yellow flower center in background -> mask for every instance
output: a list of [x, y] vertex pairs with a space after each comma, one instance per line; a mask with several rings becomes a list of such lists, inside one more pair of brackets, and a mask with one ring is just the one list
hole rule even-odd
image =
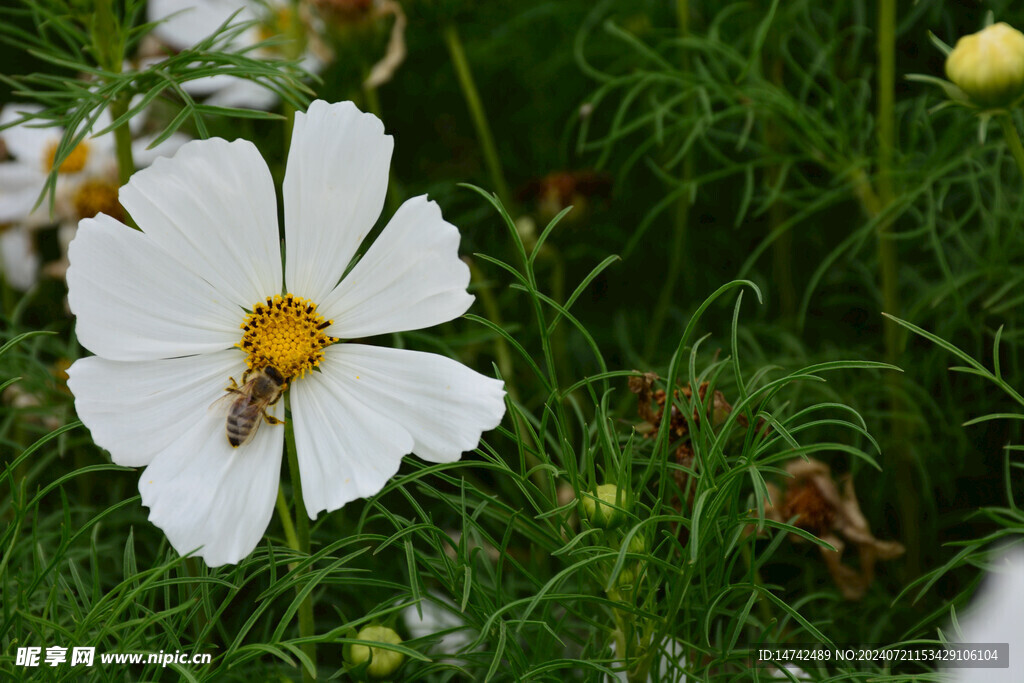
[[81, 183], [74, 193], [72, 200], [75, 212], [79, 219], [92, 218], [101, 212], [119, 220], [124, 221], [124, 212], [118, 200], [118, 186], [114, 182], [98, 179], [90, 179]]
[[[59, 166], [58, 173], [76, 173], [81, 171], [85, 166], [89, 156], [89, 142], [82, 140], [70, 153]], [[53, 168], [59, 143], [55, 141], [48, 146], [44, 152], [43, 165], [47, 172]]]
[[256, 305], [241, 326], [245, 333], [237, 346], [247, 353], [246, 363], [251, 370], [258, 370], [270, 366], [276, 367], [287, 381], [295, 377], [301, 377], [318, 365], [323, 358], [323, 349], [339, 340], [325, 334], [323, 330], [332, 324], [317, 313], [315, 304], [308, 300], [291, 294], [277, 295]]
[[292, 29], [293, 15], [292, 9], [286, 6], [277, 9], [267, 16], [260, 26], [259, 31], [260, 40], [265, 41], [280, 35], [289, 35]]

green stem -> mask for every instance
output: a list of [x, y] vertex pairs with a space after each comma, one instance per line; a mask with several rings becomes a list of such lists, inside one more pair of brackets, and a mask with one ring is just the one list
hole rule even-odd
[[1014, 157], [1023, 176], [1024, 176], [1024, 147], [1017, 129], [1009, 113], [1004, 113], [997, 117], [1002, 128], [1005, 139]]
[[281, 521], [287, 543], [290, 548], [296, 551], [300, 551], [300, 545], [286, 500], [283, 491], [283, 486], [279, 486], [279, 489], [276, 502], [276, 508]]
[[[485, 276], [473, 260], [467, 259], [470, 270], [472, 282], [476, 284], [475, 291], [479, 296], [486, 315], [489, 320], [499, 327], [503, 325], [500, 307], [490, 285]], [[498, 334], [494, 340], [494, 350], [499, 370], [505, 383], [505, 388], [514, 402], [519, 399], [514, 385], [512, 357], [505, 339]]]
[[[889, 206], [894, 198], [891, 175], [894, 151], [895, 125], [894, 107], [896, 0], [878, 0], [878, 23], [877, 50], [878, 56], [877, 105], [878, 178], [877, 183], [878, 197], [882, 210]], [[895, 243], [888, 236], [891, 226], [890, 219], [878, 222], [878, 250], [884, 310], [893, 315], [899, 315], [898, 276], [898, 257]], [[890, 362], [894, 362], [899, 354], [900, 327], [888, 320], [885, 325], [886, 358]]]
[[510, 196], [489, 124], [455, 25], [450, 23], [444, 30], [444, 38], [464, 97], [472, 118], [494, 189], [504, 205], [510, 206]]
[[[895, 80], [896, 0], [878, 0], [878, 31], [877, 35], [878, 77], [877, 83], [878, 199], [883, 210], [891, 205], [895, 197], [892, 179], [892, 170], [895, 147], [895, 121], [894, 102]], [[891, 422], [891, 451], [894, 455], [896, 479], [904, 490], [916, 491], [917, 477], [911, 448], [911, 425], [907, 422], [902, 377], [897, 373], [887, 373]], [[878, 253], [884, 312], [900, 316], [898, 250], [895, 242], [891, 237], [892, 219], [886, 218], [878, 223]], [[921, 556], [920, 511], [917, 495], [900, 495], [899, 504], [906, 555], [905, 566], [910, 577], [920, 574]], [[885, 360], [895, 364], [901, 356], [903, 334], [900, 327], [890, 320], [885, 320]]]
[[[119, 179], [121, 185], [125, 185], [136, 170], [132, 153], [132, 143], [131, 132], [127, 122], [114, 130], [116, 155], [118, 165]], [[111, 120], [115, 120], [127, 113], [130, 103], [130, 94], [125, 93], [114, 99], [110, 106]]]
[[[304, 503], [296, 449], [289, 397], [285, 395], [285, 410], [287, 418], [285, 425], [285, 448], [292, 486], [292, 493], [295, 509], [295, 531], [289, 540], [289, 544], [295, 543], [294, 549], [308, 556], [310, 552], [310, 531], [309, 518]], [[300, 638], [312, 637], [315, 632], [312, 592], [302, 601], [298, 613]], [[316, 667], [316, 645], [312, 642], [302, 643], [302, 650]], [[303, 667], [302, 672], [304, 683], [315, 681], [315, 677]], [[279, 494], [279, 513], [283, 497]], [[287, 537], [289, 524], [285, 524], [285, 532]], [[302, 590], [300, 585], [296, 590]]]

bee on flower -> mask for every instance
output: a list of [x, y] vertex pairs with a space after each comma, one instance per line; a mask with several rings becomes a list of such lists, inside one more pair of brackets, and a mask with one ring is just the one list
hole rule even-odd
[[[410, 452], [431, 463], [455, 462], [501, 421], [505, 409], [503, 383], [440, 355], [347, 341], [434, 326], [463, 314], [471, 304], [468, 266], [458, 258], [459, 232], [424, 195], [406, 201], [352, 267], [348, 268], [382, 211], [393, 144], [379, 119], [348, 103], [315, 102], [296, 116], [283, 184], [284, 245], [279, 238], [277, 201], [271, 172], [252, 142], [211, 139], [186, 143], [174, 154], [135, 174], [120, 190], [120, 201], [139, 227], [139, 232], [104, 214], [82, 221], [69, 250], [69, 300], [81, 344], [96, 355], [76, 361], [67, 373], [79, 417], [117, 464], [143, 468], [138, 487], [150, 517], [180, 553], [197, 552], [211, 567], [240, 561], [258, 545], [275, 508], [286, 429], [292, 429], [301, 489], [310, 518], [379, 492]], [[226, 394], [252, 401], [254, 388], [241, 388], [255, 376], [269, 379], [259, 391], [258, 412], [270, 424], [251, 430], [210, 407]]]

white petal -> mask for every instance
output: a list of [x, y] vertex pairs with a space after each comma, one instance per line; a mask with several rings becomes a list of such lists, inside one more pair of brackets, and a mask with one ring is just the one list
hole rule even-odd
[[414, 442], [409, 433], [388, 416], [367, 406], [358, 393], [359, 386], [345, 381], [335, 373], [313, 373], [291, 385], [291, 414], [294, 421], [297, 454], [305, 504], [311, 519], [321, 510], [334, 510], [355, 499], [375, 495], [398, 470], [403, 456], [412, 450]]
[[[9, 153], [17, 160], [32, 167], [41, 172], [49, 172], [44, 163], [44, 154], [49, 146], [58, 142], [63, 132], [59, 127], [39, 127], [34, 124], [45, 122], [41, 119], [37, 121], [30, 121], [2, 130], [0, 134]], [[32, 104], [15, 103], [5, 106], [0, 114], [0, 125], [5, 125], [24, 118], [23, 114], [34, 114], [42, 111], [42, 107]]]
[[254, 549], [264, 534], [273, 512], [279, 482], [284, 433], [283, 426], [263, 425], [248, 445], [235, 449], [228, 444], [224, 429], [224, 417], [208, 413], [192, 424], [182, 426], [181, 437], [157, 454], [140, 478], [139, 487], [143, 504], [151, 509], [149, 520], [162, 529], [175, 549], [182, 554], [201, 548], [197, 554], [211, 567], [240, 561]]
[[[169, 45], [179, 50], [189, 48], [210, 35], [234, 14], [238, 12], [232, 23], [239, 23], [256, 19], [252, 4], [243, 0], [203, 0], [199, 3], [194, 0], [150, 0], [147, 4], [147, 13], [150, 21], [164, 20], [154, 28], [154, 34]], [[235, 47], [239, 47], [252, 43], [238, 40]]]
[[183, 267], [159, 248], [150, 237], [127, 227], [111, 217], [101, 214], [94, 218], [81, 221], [77, 235], [68, 248], [70, 267], [67, 274], [69, 307], [77, 317], [77, 334], [81, 343], [92, 352], [112, 360], [152, 360], [221, 350], [232, 346], [240, 340], [244, 312], [206, 282]]
[[149, 146], [156, 136], [149, 136], [137, 139], [132, 144], [132, 151], [134, 162], [138, 168], [143, 168], [152, 164], [156, 158], [172, 156], [181, 146], [191, 140], [188, 136], [178, 133], [173, 133], [166, 139], [156, 146], [150, 149]]
[[283, 190], [287, 253], [285, 277], [289, 292], [320, 302], [336, 285], [362, 240], [374, 225], [382, 209], [386, 191], [393, 139], [384, 133], [383, 124], [374, 115], [361, 113], [350, 101], [331, 105], [319, 100], [311, 104], [307, 113], [296, 113]]
[[25, 163], [12, 161], [0, 163], [0, 223], [13, 223], [20, 222], [28, 217], [40, 196], [46, 180], [46, 175], [35, 166]]
[[204, 105], [265, 110], [271, 109], [277, 104], [279, 97], [274, 91], [264, 87], [258, 83], [247, 79], [235, 77], [227, 77], [213, 94], [205, 100]]
[[321, 313], [335, 322], [327, 333], [346, 340], [384, 333], [419, 329], [448, 321], [464, 313], [474, 299], [465, 291], [470, 279], [469, 267], [458, 258], [459, 232], [454, 226], [444, 221], [439, 206], [421, 196], [406, 201], [400, 208], [364, 256], [320, 306]]
[[1024, 603], [1024, 549], [1018, 545], [1000, 549], [1001, 556], [992, 560], [988, 574], [966, 610], [960, 614], [958, 621], [962, 634], [962, 638], [954, 631], [949, 639], [953, 642], [972, 643], [1009, 643], [1009, 668], [944, 668], [950, 683], [1018, 683], [1024, 679], [1024, 664], [1020, 654], [1024, 645], [1024, 623], [1021, 619], [1021, 607]]
[[247, 308], [282, 290], [281, 263], [275, 191], [269, 170], [255, 146], [244, 139], [230, 142], [215, 138], [185, 143], [172, 158], [157, 158], [151, 166], [136, 173], [120, 191], [121, 203], [144, 232], [176, 260], [212, 284], [236, 304]]
[[321, 373], [339, 386], [344, 386], [363, 403], [379, 414], [390, 418], [411, 434], [415, 442], [412, 451], [420, 457], [431, 462], [453, 462], [478, 445], [482, 432], [495, 428], [500, 422], [505, 411], [503, 382], [478, 373], [456, 361], [436, 354], [355, 344], [337, 344], [326, 349]]
[[0, 261], [3, 277], [10, 286], [20, 291], [27, 291], [35, 284], [39, 265], [39, 257], [34, 248], [30, 231], [21, 227], [12, 227], [5, 230], [0, 229]]
[[[205, 417], [210, 405], [223, 395], [231, 377], [240, 380], [244, 367], [243, 355], [237, 348], [208, 354], [163, 360], [122, 362], [109, 360], [94, 356], [77, 360], [68, 370], [68, 385], [75, 397], [75, 406], [79, 417], [89, 429], [96, 444], [109, 451], [114, 463], [136, 467], [150, 464], [155, 455], [179, 439], [184, 431]], [[222, 437], [226, 440], [222, 416]]]

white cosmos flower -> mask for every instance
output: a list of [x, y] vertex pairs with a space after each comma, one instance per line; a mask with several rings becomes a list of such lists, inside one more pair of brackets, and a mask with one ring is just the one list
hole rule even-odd
[[1024, 548], [1017, 546], [1007, 551], [991, 565], [989, 573], [965, 614], [961, 614], [958, 620], [961, 633], [950, 637], [951, 641], [965, 643], [1009, 643], [1009, 668], [946, 668], [950, 683], [1020, 683], [1024, 678], [1024, 664], [1022, 660], [1024, 649], [1024, 621], [1020, 618], [1024, 604]]
[[[39, 258], [33, 243], [33, 231], [42, 226], [57, 223], [62, 226], [61, 244], [66, 245], [80, 219], [102, 212], [115, 216], [122, 215], [117, 201], [118, 169], [113, 132], [86, 136], [59, 167], [54, 198], [54, 212], [51, 216], [47, 200], [35, 208], [52, 168], [58, 146], [65, 131], [59, 127], [38, 127], [41, 122], [31, 120], [43, 109], [34, 104], [11, 104], [0, 110], [0, 126], [15, 123], [0, 134], [12, 160], [0, 163], [0, 225], [8, 225], [0, 240], [5, 275], [11, 284], [21, 290], [27, 290], [36, 280]], [[148, 166], [158, 156], [171, 154], [189, 138], [176, 133], [152, 149], [147, 149], [154, 137], [140, 137], [132, 143], [133, 158], [138, 167]], [[111, 120], [108, 112], [102, 112], [91, 129], [99, 131], [109, 126]], [[142, 118], [136, 117], [131, 123], [141, 126]], [[57, 275], [64, 269], [56, 267]]]
[[[287, 379], [302, 489], [310, 517], [378, 492], [397, 471], [403, 456], [411, 452], [430, 462], [452, 462], [477, 445], [482, 432], [496, 427], [504, 413], [503, 384], [440, 355], [361, 344], [332, 342], [432, 326], [462, 315], [474, 299], [466, 291], [470, 271], [458, 257], [459, 232], [424, 195], [405, 202], [351, 271], [341, 277], [382, 210], [393, 143], [380, 121], [349, 103], [316, 102], [296, 117], [283, 187], [285, 253], [283, 266], [274, 185], [268, 168], [253, 143], [215, 139], [185, 143], [171, 159], [160, 159], [121, 188], [120, 201], [142, 230], [137, 232], [104, 215], [83, 221], [70, 248], [69, 302], [77, 318], [77, 337], [95, 356], [78, 360], [68, 371], [78, 413], [98, 444], [120, 465], [144, 467], [139, 485], [143, 503], [179, 553], [197, 550], [210, 566], [239, 562], [258, 544], [270, 520], [276, 499], [285, 428], [264, 424], [250, 443], [236, 449], [227, 442], [224, 415], [208, 409], [249, 366], [275, 365]], [[265, 302], [285, 291], [288, 297], [277, 299], [269, 312]]]
[[[234, 51], [246, 50], [265, 40], [288, 32], [293, 13], [292, 4], [285, 0], [148, 0], [147, 9], [149, 22], [158, 22], [152, 33], [170, 48], [181, 50], [193, 47], [234, 16], [233, 23], [258, 22], [236, 36], [227, 49]], [[209, 96], [204, 102], [217, 106], [259, 109], [271, 109], [277, 102], [278, 96], [274, 92], [251, 80], [228, 75], [219, 75], [187, 81], [183, 85], [186, 91], [195, 96]], [[316, 74], [322, 69], [329, 56], [326, 49], [313, 39], [309, 31], [303, 31], [308, 42], [300, 60], [301, 68]], [[264, 47], [246, 54], [263, 59], [278, 59], [283, 56], [277, 49]]]

